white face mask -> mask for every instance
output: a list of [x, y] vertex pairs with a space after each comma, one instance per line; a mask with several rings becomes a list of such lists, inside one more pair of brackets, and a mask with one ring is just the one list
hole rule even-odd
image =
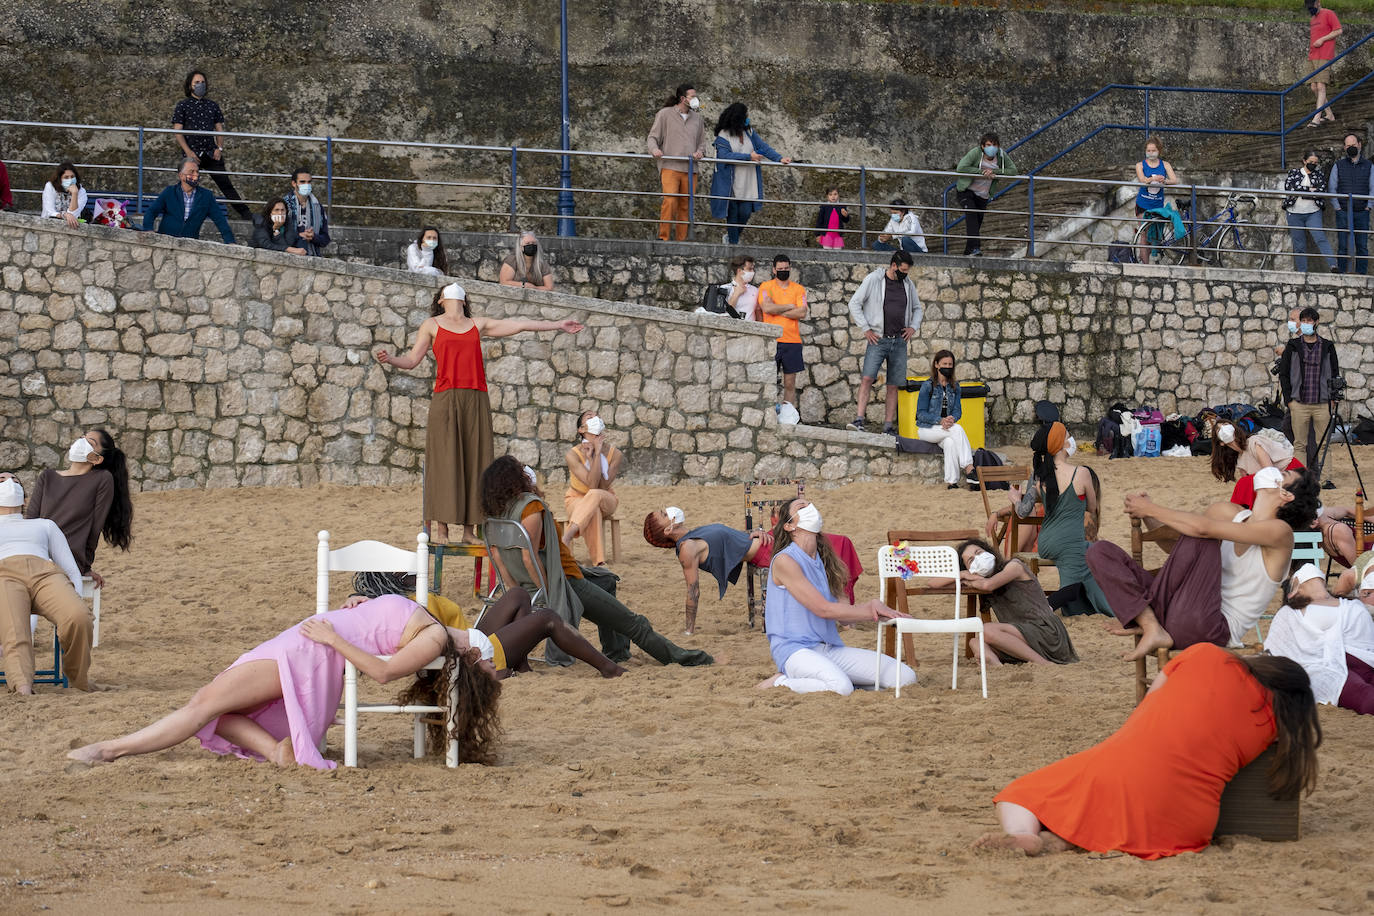
[[1289, 320], [1287, 323], [1288, 334], [1292, 335], [1296, 335], [1299, 329], [1297, 322]]
[[297, 188], [299, 196], [304, 197], [309, 197], [311, 193], [311, 184], [308, 182], [298, 184]]
[[747, 284], [751, 282], [755, 275], [755, 271], [751, 270], [744, 270], [740, 275], [742, 282]]
[[592, 435], [599, 435], [603, 433], [605, 429], [605, 423], [600, 417], [595, 415], [587, 419], [585, 426], [587, 434]]
[[271, 214], [271, 222], [275, 225], [279, 225], [285, 222], [285, 214], [275, 212]]
[[67, 455], [69, 461], [73, 463], [84, 463], [95, 450], [87, 439], [83, 437], [74, 441], [69, 448]]
[[1075, 454], [1077, 449], [1076, 442], [1073, 436], [1069, 436], [1066, 442], [1066, 450], [1068, 455], [1071, 456]]
[[1216, 430], [1216, 436], [1217, 440], [1224, 444], [1229, 444], [1235, 440], [1235, 429], [1233, 425], [1229, 424], [1220, 424]]
[[993, 571], [995, 567], [995, 557], [990, 552], [984, 551], [980, 551], [969, 563], [967, 568], [977, 576], [988, 577]]
[[437, 248], [438, 242], [436, 239], [425, 239], [422, 244], [425, 249], [429, 250], [433, 250]]
[[64, 189], [68, 189], [76, 184], [76, 179], [72, 177], [65, 177], [61, 179], [61, 184]]
[[17, 508], [23, 506], [25, 493], [18, 479], [8, 478], [0, 482], [0, 507], [11, 508]]
[[683, 524], [685, 521], [685, 513], [681, 508], [673, 506], [669, 506], [664, 511], [671, 523], [675, 525]]
[[799, 529], [815, 533], [820, 533], [822, 525], [822, 514], [813, 504], [809, 504], [795, 513], [795, 520]]
[[700, 108], [700, 100], [696, 97], [691, 97], [688, 102], [689, 108], [694, 111]]

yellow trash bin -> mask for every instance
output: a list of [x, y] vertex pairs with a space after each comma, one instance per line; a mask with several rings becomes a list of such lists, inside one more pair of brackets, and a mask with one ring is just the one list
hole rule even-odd
[[[960, 380], [961, 417], [958, 423], [964, 430], [973, 448], [982, 448], [985, 444], [985, 403], [989, 388], [980, 381]], [[907, 438], [917, 438], [916, 412], [919, 390], [926, 377], [908, 377], [906, 384], [898, 388], [898, 435]]]

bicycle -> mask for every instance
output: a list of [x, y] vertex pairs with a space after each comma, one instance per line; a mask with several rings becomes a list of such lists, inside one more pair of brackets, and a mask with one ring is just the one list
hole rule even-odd
[[1222, 211], [1205, 222], [1204, 226], [1216, 225], [1215, 229], [1198, 243], [1198, 259], [1219, 266], [1230, 266], [1239, 268], [1262, 269], [1269, 258], [1264, 232], [1254, 221], [1258, 199], [1255, 195], [1230, 193]]

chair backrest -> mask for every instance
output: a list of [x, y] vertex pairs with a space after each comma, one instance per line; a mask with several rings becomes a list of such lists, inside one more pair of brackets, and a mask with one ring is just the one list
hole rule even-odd
[[1146, 543], [1153, 543], [1160, 544], [1161, 542], [1177, 540], [1181, 535], [1170, 526], [1162, 525], [1152, 529], [1146, 529], [1140, 519], [1133, 518], [1131, 522], [1132, 558], [1138, 565], [1144, 567], [1143, 554], [1143, 548]]
[[1357, 554], [1374, 548], [1374, 522], [1366, 517], [1365, 512], [1363, 493], [1357, 491], [1355, 499], [1355, 520], [1354, 531], [1357, 542]]
[[1294, 543], [1291, 560], [1293, 567], [1309, 562], [1319, 565], [1326, 559], [1326, 553], [1322, 545], [1322, 533], [1318, 531], [1298, 531], [1293, 534]]
[[987, 517], [991, 517], [993, 512], [986, 484], [998, 482], [1003, 482], [1013, 484], [1024, 484], [1030, 477], [1031, 472], [1029, 466], [1023, 466], [1003, 465], [1005, 466], [978, 466], [976, 470], [985, 511]]
[[483, 536], [492, 565], [504, 590], [519, 586], [506, 568], [503, 550], [527, 551], [532, 560], [538, 588], [531, 598], [533, 606], [542, 606], [547, 603], [548, 589], [541, 558], [535, 549], [527, 531], [522, 524], [511, 519], [488, 517], [482, 525]]
[[428, 562], [429, 556], [427, 535], [423, 531], [418, 534], [416, 550], [411, 551], [373, 540], [360, 541], [335, 550], [329, 550], [329, 532], [322, 530], [317, 534], [317, 581], [316, 614], [330, 610], [328, 577], [330, 572], [398, 572], [416, 575], [416, 601], [423, 607], [428, 607]]
[[941, 544], [952, 545], [970, 539], [975, 539], [981, 537], [981, 532], [975, 529], [952, 529], [948, 530], [889, 530], [886, 535], [888, 544], [895, 546], [904, 541], [909, 544]]
[[878, 549], [878, 571], [884, 592], [889, 579], [918, 577], [923, 578], [949, 578], [953, 580], [956, 612], [957, 618], [961, 591], [961, 585], [958, 555], [951, 545], [909, 545], [905, 548], [907, 563], [903, 563], [898, 554], [899, 548], [892, 545], [884, 545]]

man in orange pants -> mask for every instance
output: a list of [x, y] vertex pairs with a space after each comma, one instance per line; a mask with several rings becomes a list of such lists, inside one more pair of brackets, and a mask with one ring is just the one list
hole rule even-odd
[[647, 150], [657, 160], [664, 197], [661, 205], [658, 238], [664, 241], [669, 240], [670, 227], [675, 226], [677, 241], [685, 241], [687, 233], [689, 177], [697, 161], [704, 157], [706, 140], [704, 124], [698, 109], [700, 105], [695, 89], [689, 83], [677, 86], [673, 95], [657, 113], [647, 139]]

